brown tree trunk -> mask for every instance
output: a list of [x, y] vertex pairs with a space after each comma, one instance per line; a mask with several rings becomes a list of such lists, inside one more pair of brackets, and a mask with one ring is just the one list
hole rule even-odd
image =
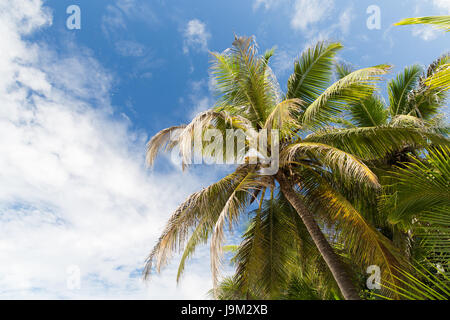
[[289, 180], [285, 177], [283, 173], [279, 172], [276, 177], [280, 185], [281, 191], [300, 216], [314, 242], [328, 266], [334, 277], [343, 295], [346, 300], [360, 300], [358, 293], [347, 272], [343, 263], [330, 245], [317, 224], [309, 210], [293, 189], [293, 187]]

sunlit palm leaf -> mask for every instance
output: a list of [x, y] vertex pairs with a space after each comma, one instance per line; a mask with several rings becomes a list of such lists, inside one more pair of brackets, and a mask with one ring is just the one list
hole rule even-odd
[[362, 266], [377, 265], [381, 268], [383, 281], [388, 281], [395, 282], [395, 272], [394, 267], [403, 264], [401, 253], [393, 246], [390, 240], [385, 237], [369, 223], [359, 211], [343, 196], [329, 184], [326, 180], [313, 170], [307, 169], [300, 172], [303, 177], [300, 191], [304, 193], [309, 202], [329, 225], [329, 227], [334, 229], [339, 242], [343, 244], [345, 249], [351, 253], [352, 260], [356, 261]]
[[287, 99], [297, 98], [309, 104], [311, 103], [327, 88], [331, 81], [334, 58], [337, 52], [344, 47], [339, 43], [333, 43], [319, 42], [314, 46], [304, 51], [299, 59], [294, 63], [294, 71], [288, 81], [288, 87], [286, 95]]
[[381, 79], [381, 76], [387, 73], [391, 67], [387, 65], [381, 65], [373, 67], [358, 70], [353, 72], [334, 83], [329, 87], [313, 102], [306, 109], [302, 118], [304, 124], [321, 123], [325, 123], [329, 121], [331, 117], [335, 116], [347, 107], [348, 103], [356, 103], [371, 96], [375, 88], [375, 83]]
[[324, 130], [310, 135], [303, 140], [303, 142], [315, 142], [329, 145], [354, 155], [365, 160], [373, 160], [383, 158], [393, 152], [408, 146], [416, 148], [423, 148], [431, 144], [440, 145], [448, 145], [450, 141], [442, 135], [419, 130], [414, 128], [398, 128], [386, 126], [386, 127], [357, 128]]
[[[147, 278], [153, 271], [154, 266], [158, 272], [167, 264], [168, 260], [172, 257], [173, 253], [183, 249], [186, 241], [192, 229], [195, 228], [203, 218], [203, 223], [208, 222], [210, 227], [214, 226], [224, 208], [231, 196], [236, 196], [235, 192], [240, 183], [248, 176], [250, 168], [242, 167], [211, 186], [193, 194], [182, 204], [178, 208], [170, 218], [163, 233], [147, 259], [144, 275]], [[203, 238], [200, 237], [187, 249], [192, 253], [195, 247]], [[243, 201], [249, 196], [246, 192], [239, 195]]]
[[450, 31], [450, 16], [446, 15], [448, 16], [432, 16], [422, 17], [410, 18], [404, 19], [394, 25], [398, 26], [403, 25], [423, 24], [427, 24], [435, 26], [437, 28], [446, 30], [447, 32]]
[[403, 72], [399, 73], [395, 78], [389, 81], [388, 86], [389, 103], [390, 103], [389, 109], [390, 111], [391, 117], [402, 114], [406, 114], [410, 111], [407, 107], [408, 103], [408, 97], [409, 93], [413, 90], [418, 83], [423, 70], [419, 65], [414, 65], [405, 68]]
[[282, 162], [288, 162], [295, 163], [297, 157], [301, 157], [306, 155], [308, 159], [316, 159], [318, 163], [325, 166], [349, 180], [363, 185], [367, 185], [373, 188], [380, 188], [380, 185], [376, 176], [365, 164], [354, 156], [350, 154], [328, 145], [318, 143], [306, 142], [302, 142], [291, 145], [282, 152]]
[[[405, 300], [449, 300], [450, 296], [450, 280], [448, 276], [448, 273], [444, 272], [435, 266], [425, 267], [425, 264], [419, 264], [416, 266], [411, 266], [410, 271], [396, 267], [397, 273], [401, 276], [397, 278], [397, 283], [387, 282], [381, 284], [385, 289]], [[390, 299], [390, 297], [374, 294], [383, 298]]]

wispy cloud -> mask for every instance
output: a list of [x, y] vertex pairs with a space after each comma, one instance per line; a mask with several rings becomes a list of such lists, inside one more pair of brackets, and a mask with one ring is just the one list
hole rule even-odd
[[296, 30], [307, 31], [308, 28], [314, 25], [322, 20], [329, 15], [334, 6], [334, 0], [319, 0], [315, 1], [303, 0], [296, 0], [294, 7], [294, 13], [291, 19], [291, 24], [292, 28]]
[[[211, 285], [206, 264], [193, 264], [179, 290], [175, 283], [175, 267], [170, 267], [164, 275], [155, 277], [146, 287], [140, 279], [140, 272], [146, 256], [158, 237], [169, 214], [186, 195], [205, 183], [194, 176], [150, 173], [144, 169], [143, 154], [147, 137], [145, 133], [131, 130], [126, 121], [117, 120], [108, 98], [113, 78], [88, 51], [52, 49], [51, 43], [37, 44], [23, 39], [24, 33], [43, 28], [51, 23], [51, 18], [42, 7], [42, 2], [38, 0], [23, 2], [9, 0], [0, 2], [0, 28], [3, 34], [2, 43], [8, 50], [0, 50], [0, 173], [0, 254], [8, 263], [0, 263], [0, 298], [202, 298]], [[76, 266], [81, 272], [81, 287], [72, 291], [67, 285], [71, 266]]]
[[281, 3], [283, 1], [277, 0], [255, 0], [253, 4], [253, 9], [255, 10], [261, 7], [262, 7], [267, 10], [268, 9], [272, 8], [277, 5]]
[[430, 26], [414, 26], [412, 32], [413, 36], [419, 37], [420, 38], [425, 41], [430, 41], [436, 39], [439, 35], [439, 31]]
[[142, 22], [148, 25], [151, 25], [158, 22], [158, 17], [153, 11], [148, 2], [140, 0], [117, 0], [113, 3], [108, 5], [105, 10], [105, 13], [102, 17], [102, 22], [101, 27], [104, 34], [109, 37], [113, 37], [117, 36], [117, 32], [123, 31], [127, 29], [127, 21], [137, 21]]
[[435, 7], [441, 11], [441, 14], [450, 14], [450, 0], [432, 0], [432, 3]]
[[197, 51], [208, 51], [208, 41], [212, 35], [207, 31], [205, 23], [204, 23], [197, 19], [194, 19], [189, 21], [183, 31], [184, 40], [183, 51], [184, 53], [188, 53], [190, 49]]
[[138, 42], [129, 40], [122, 40], [115, 43], [115, 47], [116, 51], [117, 52], [121, 55], [127, 57], [141, 57], [145, 55], [147, 50], [146, 46]]
[[[415, 16], [436, 15], [446, 15], [450, 14], [450, 0], [416, 0], [415, 11]], [[411, 32], [413, 36], [420, 38], [425, 41], [429, 41], [437, 39], [442, 32], [441, 30], [438, 30], [432, 26], [426, 25], [411, 26], [412, 31]]]

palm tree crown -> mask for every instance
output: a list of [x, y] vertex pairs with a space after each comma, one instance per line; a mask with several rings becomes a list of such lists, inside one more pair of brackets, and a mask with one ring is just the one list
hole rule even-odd
[[[321, 42], [305, 51], [295, 63], [293, 73], [288, 81], [286, 93], [282, 93], [269, 64], [273, 49], [260, 56], [253, 38], [236, 37], [231, 48], [222, 53], [213, 53], [212, 73], [216, 84], [217, 102], [214, 107], [196, 116], [190, 124], [168, 128], [155, 135], [148, 144], [147, 161], [152, 165], [160, 149], [172, 150], [177, 147], [185, 167], [189, 165], [197, 128], [218, 130], [225, 135], [227, 129], [241, 130], [246, 136], [254, 138], [260, 135], [261, 130], [276, 130], [280, 139], [269, 139], [265, 152], [270, 156], [275, 145], [280, 150], [279, 171], [267, 176], [265, 161], [251, 162], [248, 153], [232, 173], [208, 187], [191, 195], [171, 216], [163, 233], [149, 256], [144, 274], [148, 276], [155, 266], [158, 272], [176, 250], [183, 250], [178, 277], [182, 274], [187, 259], [192, 256], [197, 246], [211, 239], [211, 266], [215, 289], [217, 285], [224, 240], [224, 228], [227, 223], [232, 228], [242, 213], [256, 200], [261, 204], [255, 214], [262, 221], [267, 218], [267, 211], [261, 209], [270, 189], [271, 200], [276, 189], [283, 195], [285, 204], [298, 214], [294, 217], [279, 217], [290, 220], [292, 225], [301, 224], [330, 270], [344, 297], [348, 299], [359, 299], [358, 292], [349, 276], [345, 265], [332, 247], [332, 240], [324, 236], [324, 227], [332, 228], [350, 255], [362, 265], [378, 264], [382, 269], [384, 279], [393, 280], [393, 266], [401, 264], [401, 260], [391, 242], [366, 220], [363, 213], [358, 211], [341, 191], [348, 190], [356, 196], [379, 191], [380, 185], [377, 177], [364, 162], [383, 157], [407, 144], [416, 147], [447, 143], [446, 138], [435, 132], [402, 126], [376, 126], [336, 129], [329, 126], [350, 106], [373, 99], [377, 81], [390, 70], [390, 65], [381, 65], [348, 72], [335, 82], [331, 82], [337, 52], [342, 48], [342, 44]], [[265, 257], [266, 252], [249, 251], [248, 259]], [[212, 156], [228, 160], [232, 155], [224, 152]], [[200, 152], [205, 152], [208, 146], [203, 142]], [[246, 139], [246, 148], [250, 147]]]

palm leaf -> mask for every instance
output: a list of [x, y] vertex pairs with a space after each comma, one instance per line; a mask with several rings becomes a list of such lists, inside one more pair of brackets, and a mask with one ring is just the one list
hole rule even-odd
[[408, 18], [402, 20], [395, 24], [397, 26], [404, 25], [423, 24], [427, 24], [432, 25], [439, 29], [443, 29], [448, 32], [449, 30], [450, 32], [450, 16], [446, 15], [447, 16], [428, 16], [424, 17]]
[[390, 111], [391, 117], [402, 114], [406, 114], [410, 111], [407, 107], [408, 100], [408, 96], [418, 83], [423, 70], [419, 65], [414, 65], [405, 68], [403, 72], [398, 74], [397, 77], [389, 81], [388, 86], [389, 103], [390, 103], [389, 109]]
[[381, 76], [387, 73], [391, 67], [387, 65], [381, 65], [373, 67], [357, 70], [337, 81], [329, 87], [313, 102], [306, 109], [302, 118], [304, 124], [312, 124], [316, 123], [323, 124], [328, 122], [330, 118], [339, 114], [350, 103], [356, 103], [371, 96], [375, 88], [375, 82], [381, 80]]
[[339, 43], [334, 43], [318, 42], [315, 46], [310, 48], [303, 52], [300, 58], [294, 63], [294, 71], [288, 81], [286, 97], [288, 99], [296, 98], [300, 99], [308, 104], [312, 103], [328, 86], [331, 80], [334, 58], [337, 52], [344, 47]]
[[403, 264], [403, 258], [393, 244], [365, 219], [362, 213], [355, 209], [353, 205], [324, 179], [320, 174], [310, 169], [302, 169], [300, 174], [303, 178], [301, 187], [299, 191], [304, 194], [309, 204], [327, 223], [330, 229], [335, 230], [335, 234], [338, 242], [343, 244], [344, 248], [351, 254], [351, 259], [356, 262], [361, 266], [366, 267], [370, 265], [377, 265], [381, 268], [383, 281], [388, 281], [395, 282], [395, 266], [399, 266]]
[[[249, 173], [251, 169], [243, 165], [234, 172], [212, 185], [204, 189], [189, 196], [187, 200], [179, 206], [170, 218], [160, 238], [147, 259], [144, 271], [144, 278], [149, 277], [155, 266], [158, 273], [164, 267], [175, 252], [183, 249], [186, 241], [192, 229], [196, 227], [202, 219], [204, 224], [208, 223], [212, 229], [231, 196], [235, 195], [236, 189]], [[197, 235], [198, 239], [191, 242], [186, 255], [191, 255], [197, 244], [206, 238], [199, 237], [201, 231], [197, 231]], [[238, 196], [244, 197], [249, 195], [246, 193]], [[206, 229], [209, 233], [211, 230]]]
[[393, 152], [400, 150], [407, 146], [418, 149], [426, 147], [431, 144], [440, 145], [448, 145], [450, 141], [442, 135], [420, 130], [415, 128], [399, 128], [386, 126], [384, 127], [358, 128], [344, 129], [336, 129], [324, 130], [311, 134], [304, 139], [303, 142], [313, 142], [327, 144], [336, 148], [365, 160], [374, 160], [386, 157]]
[[281, 156], [283, 165], [288, 162], [295, 163], [297, 157], [301, 157], [307, 155], [307, 159], [316, 159], [317, 162], [329, 168], [334, 172], [354, 183], [358, 183], [369, 186], [372, 188], [380, 188], [380, 185], [376, 176], [364, 163], [352, 155], [331, 146], [323, 144], [310, 142], [301, 142], [299, 143], [293, 144], [284, 150]]

